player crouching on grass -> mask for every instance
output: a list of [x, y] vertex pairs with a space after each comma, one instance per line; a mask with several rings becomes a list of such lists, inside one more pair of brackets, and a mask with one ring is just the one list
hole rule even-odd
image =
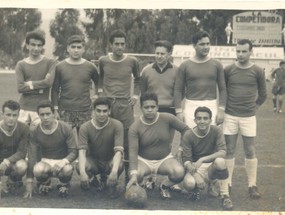
[[[220, 179], [222, 180], [228, 178], [228, 172], [224, 158], [226, 154], [226, 146], [223, 133], [221, 128], [215, 125], [211, 125], [212, 111], [206, 107], [198, 107], [194, 113], [194, 120], [197, 126], [186, 132], [182, 139], [182, 159], [186, 172], [183, 182], [183, 187], [190, 192], [190, 196], [191, 200], [199, 200], [199, 191], [203, 189], [208, 185], [215, 180]], [[224, 200], [222, 204], [224, 209], [230, 210], [232, 207], [232, 203]]]
[[130, 171], [130, 180], [126, 187], [127, 191], [131, 186], [131, 185], [141, 183], [143, 178], [151, 174], [159, 174], [169, 176], [163, 180], [160, 186], [160, 194], [163, 199], [167, 199], [171, 198], [170, 191], [169, 193], [170, 187], [182, 181], [185, 173], [182, 165], [175, 159], [171, 153], [172, 129], [179, 131], [183, 135], [188, 128], [189, 127], [176, 117], [168, 113], [158, 113], [158, 96], [154, 93], [145, 93], [140, 97], [140, 101], [142, 116], [132, 124], [129, 130], [129, 149]]
[[39, 193], [45, 195], [51, 190], [51, 177], [56, 177], [60, 180], [57, 186], [58, 194], [62, 197], [67, 197], [73, 172], [72, 162], [77, 158], [77, 152], [74, 134], [70, 126], [63, 122], [55, 119], [54, 108], [49, 101], [38, 104], [37, 111], [41, 121], [30, 133], [30, 141], [28, 149], [28, 172], [27, 170], [26, 198], [31, 198], [33, 190], [33, 180], [32, 176], [34, 175], [37, 180], [37, 185]]
[[[99, 192], [105, 188], [110, 198], [114, 198], [118, 197], [116, 187], [120, 175], [123, 171], [123, 159], [124, 146], [123, 148], [124, 133], [123, 124], [117, 120], [109, 117], [110, 114], [111, 104], [108, 98], [104, 97], [100, 97], [93, 102], [92, 119], [83, 124], [80, 128], [78, 146], [79, 154], [77, 170], [80, 174], [81, 186], [82, 190], [89, 190], [90, 186], [95, 186]], [[100, 174], [100, 183], [97, 178], [97, 174]]]
[[[18, 120], [20, 110], [20, 106], [18, 102], [12, 100], [8, 100], [3, 104], [2, 109], [3, 114], [2, 117], [3, 118], [0, 122], [0, 199], [2, 191], [7, 193], [17, 191], [17, 189], [23, 185], [22, 178], [26, 173], [27, 167], [27, 161], [26, 163], [25, 158], [27, 151], [27, 146], [29, 134], [29, 127], [25, 124], [19, 121]], [[2, 186], [2, 176], [8, 176], [8, 180]]]

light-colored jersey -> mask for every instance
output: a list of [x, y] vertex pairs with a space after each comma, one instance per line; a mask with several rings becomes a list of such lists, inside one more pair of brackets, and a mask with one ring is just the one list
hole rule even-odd
[[28, 140], [29, 136], [29, 127], [25, 124], [21, 122], [18, 121], [16, 126], [12, 133], [11, 134], [7, 133], [4, 129], [0, 127], [0, 164], [4, 159], [8, 159], [11, 163], [15, 163], [17, 161], [26, 157]]
[[190, 59], [183, 62], [179, 67], [176, 79], [174, 95], [175, 103], [175, 108], [181, 108], [182, 95], [185, 92], [186, 99], [191, 100], [214, 100], [218, 98], [217, 93], [217, 85], [219, 92], [219, 106], [225, 107], [226, 99], [226, 89], [225, 84], [224, 73], [222, 65], [217, 59], [210, 58], [204, 62], [197, 62]]
[[139, 83], [140, 85], [140, 78], [139, 65], [137, 59], [134, 57], [125, 55], [122, 60], [116, 61], [112, 59], [111, 55], [100, 57], [99, 61], [99, 65], [100, 79], [99, 87], [103, 89], [104, 96], [108, 97], [125, 98], [129, 98], [131, 95], [131, 84], [134, 76], [134, 94], [139, 95], [140, 88]]
[[78, 151], [82, 149], [87, 150], [87, 155], [96, 160], [105, 161], [110, 161], [113, 157], [116, 151], [121, 151], [123, 154], [123, 144], [124, 132], [122, 123], [120, 121], [110, 118], [108, 124], [102, 128], [96, 128], [96, 127], [92, 120], [85, 123], [80, 127], [79, 136], [78, 147], [77, 145]]
[[142, 94], [146, 92], [146, 91], [150, 91], [156, 93], [158, 97], [159, 107], [163, 108], [168, 107], [174, 107], [174, 89], [175, 81], [178, 69], [178, 67], [169, 63], [167, 64], [165, 68], [161, 72], [160, 70], [156, 63], [152, 63], [154, 64], [147, 65], [142, 71], [141, 78], [141, 92]]
[[96, 89], [98, 86], [99, 75], [96, 66], [92, 63], [88, 61], [85, 61], [81, 64], [71, 64], [64, 60], [56, 65], [55, 73], [55, 77], [52, 89], [52, 101], [54, 105], [60, 107], [58, 108], [62, 110], [75, 111], [85, 111], [89, 110], [91, 106], [90, 91], [93, 81]]
[[226, 146], [223, 133], [221, 128], [217, 126], [213, 125], [211, 125], [207, 134], [203, 136], [198, 135], [193, 129], [188, 130], [185, 134], [182, 139], [182, 149], [183, 147], [182, 160], [184, 164], [187, 161], [195, 162], [202, 157], [204, 157], [212, 154], [219, 151], [225, 151], [226, 153]]
[[266, 90], [265, 74], [262, 68], [254, 64], [248, 68], [241, 68], [236, 65], [237, 64], [233, 64], [225, 67], [225, 77], [227, 88], [227, 95], [228, 95], [226, 108], [225, 113], [235, 116], [244, 117], [254, 116], [256, 113], [256, 105], [261, 106], [266, 99], [267, 95]]
[[159, 160], [164, 158], [171, 153], [171, 144], [172, 140], [171, 135], [171, 128], [183, 133], [188, 129], [189, 129], [186, 124], [185, 124], [176, 117], [171, 114], [165, 113], [157, 113], [158, 115], [157, 120], [153, 123], [149, 124], [144, 122], [141, 118], [136, 120], [131, 126], [129, 130], [129, 150], [130, 170], [137, 168], [137, 161], [138, 155], [146, 159], [151, 160]]

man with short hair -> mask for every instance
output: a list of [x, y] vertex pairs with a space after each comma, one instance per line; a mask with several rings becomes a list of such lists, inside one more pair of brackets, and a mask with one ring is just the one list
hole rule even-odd
[[[190, 194], [190, 198], [194, 201], [199, 199], [199, 194], [200, 190], [205, 188], [206, 184], [210, 184], [217, 181], [217, 179], [223, 180], [228, 177], [228, 172], [225, 160], [224, 158], [226, 154], [226, 146], [222, 130], [220, 127], [211, 124], [212, 113], [210, 109], [206, 107], [198, 107], [195, 111], [195, 122], [197, 126], [192, 129], [187, 131], [182, 140], [182, 150], [183, 148], [182, 158], [186, 173], [183, 182], [183, 186]], [[222, 204], [223, 208], [228, 210], [232, 209], [232, 205], [226, 201]], [[212, 186], [208, 186], [208, 191], [211, 195], [209, 188]]]
[[45, 100], [49, 99], [49, 94], [54, 78], [54, 71], [56, 60], [50, 59], [42, 55], [43, 49], [44, 44], [45, 46], [45, 39], [42, 33], [37, 31], [33, 31], [28, 33], [26, 37], [25, 45], [28, 51], [28, 57], [22, 60], [17, 63], [15, 71], [16, 71], [17, 83], [18, 92], [21, 93], [19, 102], [21, 107], [19, 118], [18, 120], [23, 122], [29, 125], [33, 123], [39, 123], [39, 118], [36, 111], [37, 104]]
[[[174, 86], [177, 73], [178, 67], [174, 65], [170, 62], [173, 46], [169, 41], [165, 40], [160, 40], [155, 42], [154, 47], [155, 45], [155, 62], [144, 67], [142, 71], [141, 78], [141, 93], [149, 92], [153, 92], [157, 94], [159, 103], [159, 107], [158, 112], [166, 112], [171, 114], [176, 115], [175, 111], [174, 102]], [[147, 189], [154, 189], [156, 177], [154, 175], [147, 178], [145, 185]], [[173, 129], [171, 138], [173, 141], [174, 135], [174, 131]]]
[[[20, 106], [18, 102], [11, 100], [9, 100], [4, 102], [2, 109], [3, 114], [2, 119], [0, 122], [0, 189], [0, 199], [2, 191], [7, 192], [12, 192], [23, 185], [22, 178], [26, 173], [27, 167], [27, 163], [25, 159], [27, 151], [27, 146], [29, 135], [29, 127], [25, 124], [19, 121], [18, 120], [20, 110]], [[8, 179], [5, 185], [3, 185], [1, 180], [2, 176], [8, 176]]]
[[[82, 189], [87, 190], [90, 188], [89, 184], [97, 186], [99, 190], [103, 189], [107, 186], [109, 195], [111, 198], [116, 197], [116, 188], [118, 181], [118, 179], [123, 170], [123, 164], [122, 160], [123, 154], [123, 139], [124, 132], [122, 123], [119, 121], [109, 117], [111, 104], [107, 97], [100, 97], [93, 102], [92, 119], [81, 126], [79, 133], [79, 138], [78, 147], [79, 153], [78, 162], [78, 167], [80, 175], [81, 187]], [[100, 183], [97, 179], [97, 174], [101, 174]]]
[[[194, 116], [194, 111], [199, 106], [205, 106], [211, 109], [213, 117], [212, 123], [218, 125], [223, 124], [224, 113], [226, 101], [226, 91], [223, 67], [219, 61], [208, 56], [210, 49], [210, 37], [208, 33], [204, 31], [199, 31], [193, 35], [192, 41], [195, 51], [195, 55], [182, 63], [180, 66], [177, 74], [174, 92], [174, 101], [177, 115], [181, 120], [185, 120], [185, 123], [191, 128], [195, 127]], [[184, 91], [186, 98], [184, 111], [182, 111], [182, 102]], [[216, 101], [218, 97], [220, 101]], [[218, 93], [217, 94], [217, 88], [218, 86]]]
[[55, 119], [55, 114], [53, 105], [48, 101], [40, 103], [37, 107], [37, 111], [41, 121], [30, 133], [30, 142], [28, 150], [28, 166], [26, 190], [25, 198], [31, 198], [33, 190], [33, 175], [37, 180], [37, 185], [40, 194], [45, 195], [51, 190], [51, 177], [56, 177], [60, 180], [57, 186], [58, 194], [62, 197], [66, 197], [69, 193], [70, 182], [73, 172], [72, 162], [77, 158], [77, 152], [75, 138], [72, 130], [70, 126], [63, 122]]
[[261, 197], [256, 185], [257, 168], [258, 162], [255, 152], [255, 145], [254, 141], [256, 134], [256, 112], [261, 105], [265, 102], [267, 96], [264, 70], [249, 60], [252, 53], [252, 44], [250, 40], [244, 39], [238, 41], [236, 48], [237, 60], [235, 63], [225, 67], [225, 77], [227, 88], [227, 96], [228, 94], [225, 116], [225, 120], [223, 126], [223, 134], [224, 132], [227, 148], [227, 153], [226, 157], [227, 167], [229, 171], [229, 178], [221, 183], [221, 193], [222, 199], [230, 199], [229, 194], [229, 190], [231, 190], [232, 182], [232, 178], [235, 162], [234, 156], [237, 142], [238, 133], [242, 134], [243, 146], [245, 154], [245, 165], [248, 181], [248, 190], [250, 198], [257, 199]]
[[[275, 69], [271, 74], [271, 78], [273, 81], [272, 93], [273, 95], [272, 102], [273, 100], [273, 108], [274, 112], [281, 113], [282, 113], [283, 98], [283, 94], [285, 94], [285, 62], [283, 59], [279, 64], [279, 68]], [[278, 102], [278, 109], [277, 106], [277, 100]]]
[[67, 52], [69, 53], [69, 57], [63, 61], [57, 64], [55, 70], [55, 77], [54, 82], [52, 88], [52, 100], [54, 107], [55, 111], [55, 115], [62, 120], [71, 125], [75, 132], [77, 134], [81, 125], [87, 121], [91, 119], [91, 109], [90, 86], [92, 80], [95, 86], [95, 93], [94, 98], [96, 98], [97, 92], [98, 83], [99, 75], [96, 66], [92, 63], [82, 58], [85, 48], [84, 50], [85, 43], [84, 38], [80, 35], [74, 35], [69, 37], [67, 41]]
[[[140, 90], [140, 78], [139, 65], [137, 59], [134, 57], [125, 55], [124, 51], [126, 47], [126, 34], [120, 30], [116, 30], [111, 33], [109, 40], [112, 49], [112, 53], [106, 56], [101, 57], [99, 60], [100, 82], [99, 87], [104, 96], [108, 97], [112, 104], [111, 109], [111, 117], [120, 121], [121, 121], [124, 127], [124, 150], [125, 180], [125, 184], [128, 180], [128, 137], [127, 139], [129, 126], [134, 122], [134, 117], [133, 108], [139, 96]], [[131, 87], [131, 82], [134, 77], [134, 91], [132, 96]]]
[[163, 180], [159, 188], [161, 197], [168, 200], [171, 196], [169, 191], [171, 186], [182, 181], [184, 176], [184, 167], [175, 159], [171, 153], [171, 129], [174, 129], [178, 131], [182, 134], [184, 134], [188, 128], [183, 122], [172, 115], [168, 113], [158, 113], [158, 99], [156, 93], [145, 93], [140, 98], [142, 116], [132, 124], [129, 130], [129, 147], [130, 169], [130, 180], [126, 188], [127, 189], [134, 184], [140, 183], [145, 176], [152, 174], [159, 174], [169, 176]]

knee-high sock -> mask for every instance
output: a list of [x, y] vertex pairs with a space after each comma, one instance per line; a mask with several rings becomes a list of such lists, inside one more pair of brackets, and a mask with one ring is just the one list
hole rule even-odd
[[283, 100], [279, 100], [279, 110], [281, 110], [283, 104]]
[[247, 173], [248, 179], [248, 185], [249, 187], [254, 186], [256, 186], [257, 167], [258, 161], [255, 157], [254, 159], [245, 159], [245, 168]]
[[275, 107], [277, 107], [277, 99], [275, 98], [272, 99], [273, 105]]
[[227, 179], [223, 180], [219, 180], [220, 190], [220, 194], [221, 196], [225, 195], [229, 195], [229, 190], [228, 186], [231, 186], [232, 184], [232, 177], [235, 164], [235, 158], [231, 158], [233, 159], [226, 159], [226, 164], [228, 169], [229, 175], [229, 177]]

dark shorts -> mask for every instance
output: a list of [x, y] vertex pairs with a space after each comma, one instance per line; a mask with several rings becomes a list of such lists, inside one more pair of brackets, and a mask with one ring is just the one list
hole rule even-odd
[[91, 110], [83, 111], [74, 111], [60, 110], [59, 112], [61, 120], [65, 122], [70, 125], [73, 129], [75, 127], [78, 128], [84, 123], [90, 120], [91, 118]]
[[129, 98], [109, 98], [111, 102], [111, 117], [120, 121], [123, 125], [124, 129], [128, 129], [130, 126], [134, 121], [134, 117], [133, 106], [129, 104], [128, 99]]
[[285, 94], [285, 87], [283, 87], [273, 86], [272, 89], [272, 94], [277, 95], [281, 95]]

